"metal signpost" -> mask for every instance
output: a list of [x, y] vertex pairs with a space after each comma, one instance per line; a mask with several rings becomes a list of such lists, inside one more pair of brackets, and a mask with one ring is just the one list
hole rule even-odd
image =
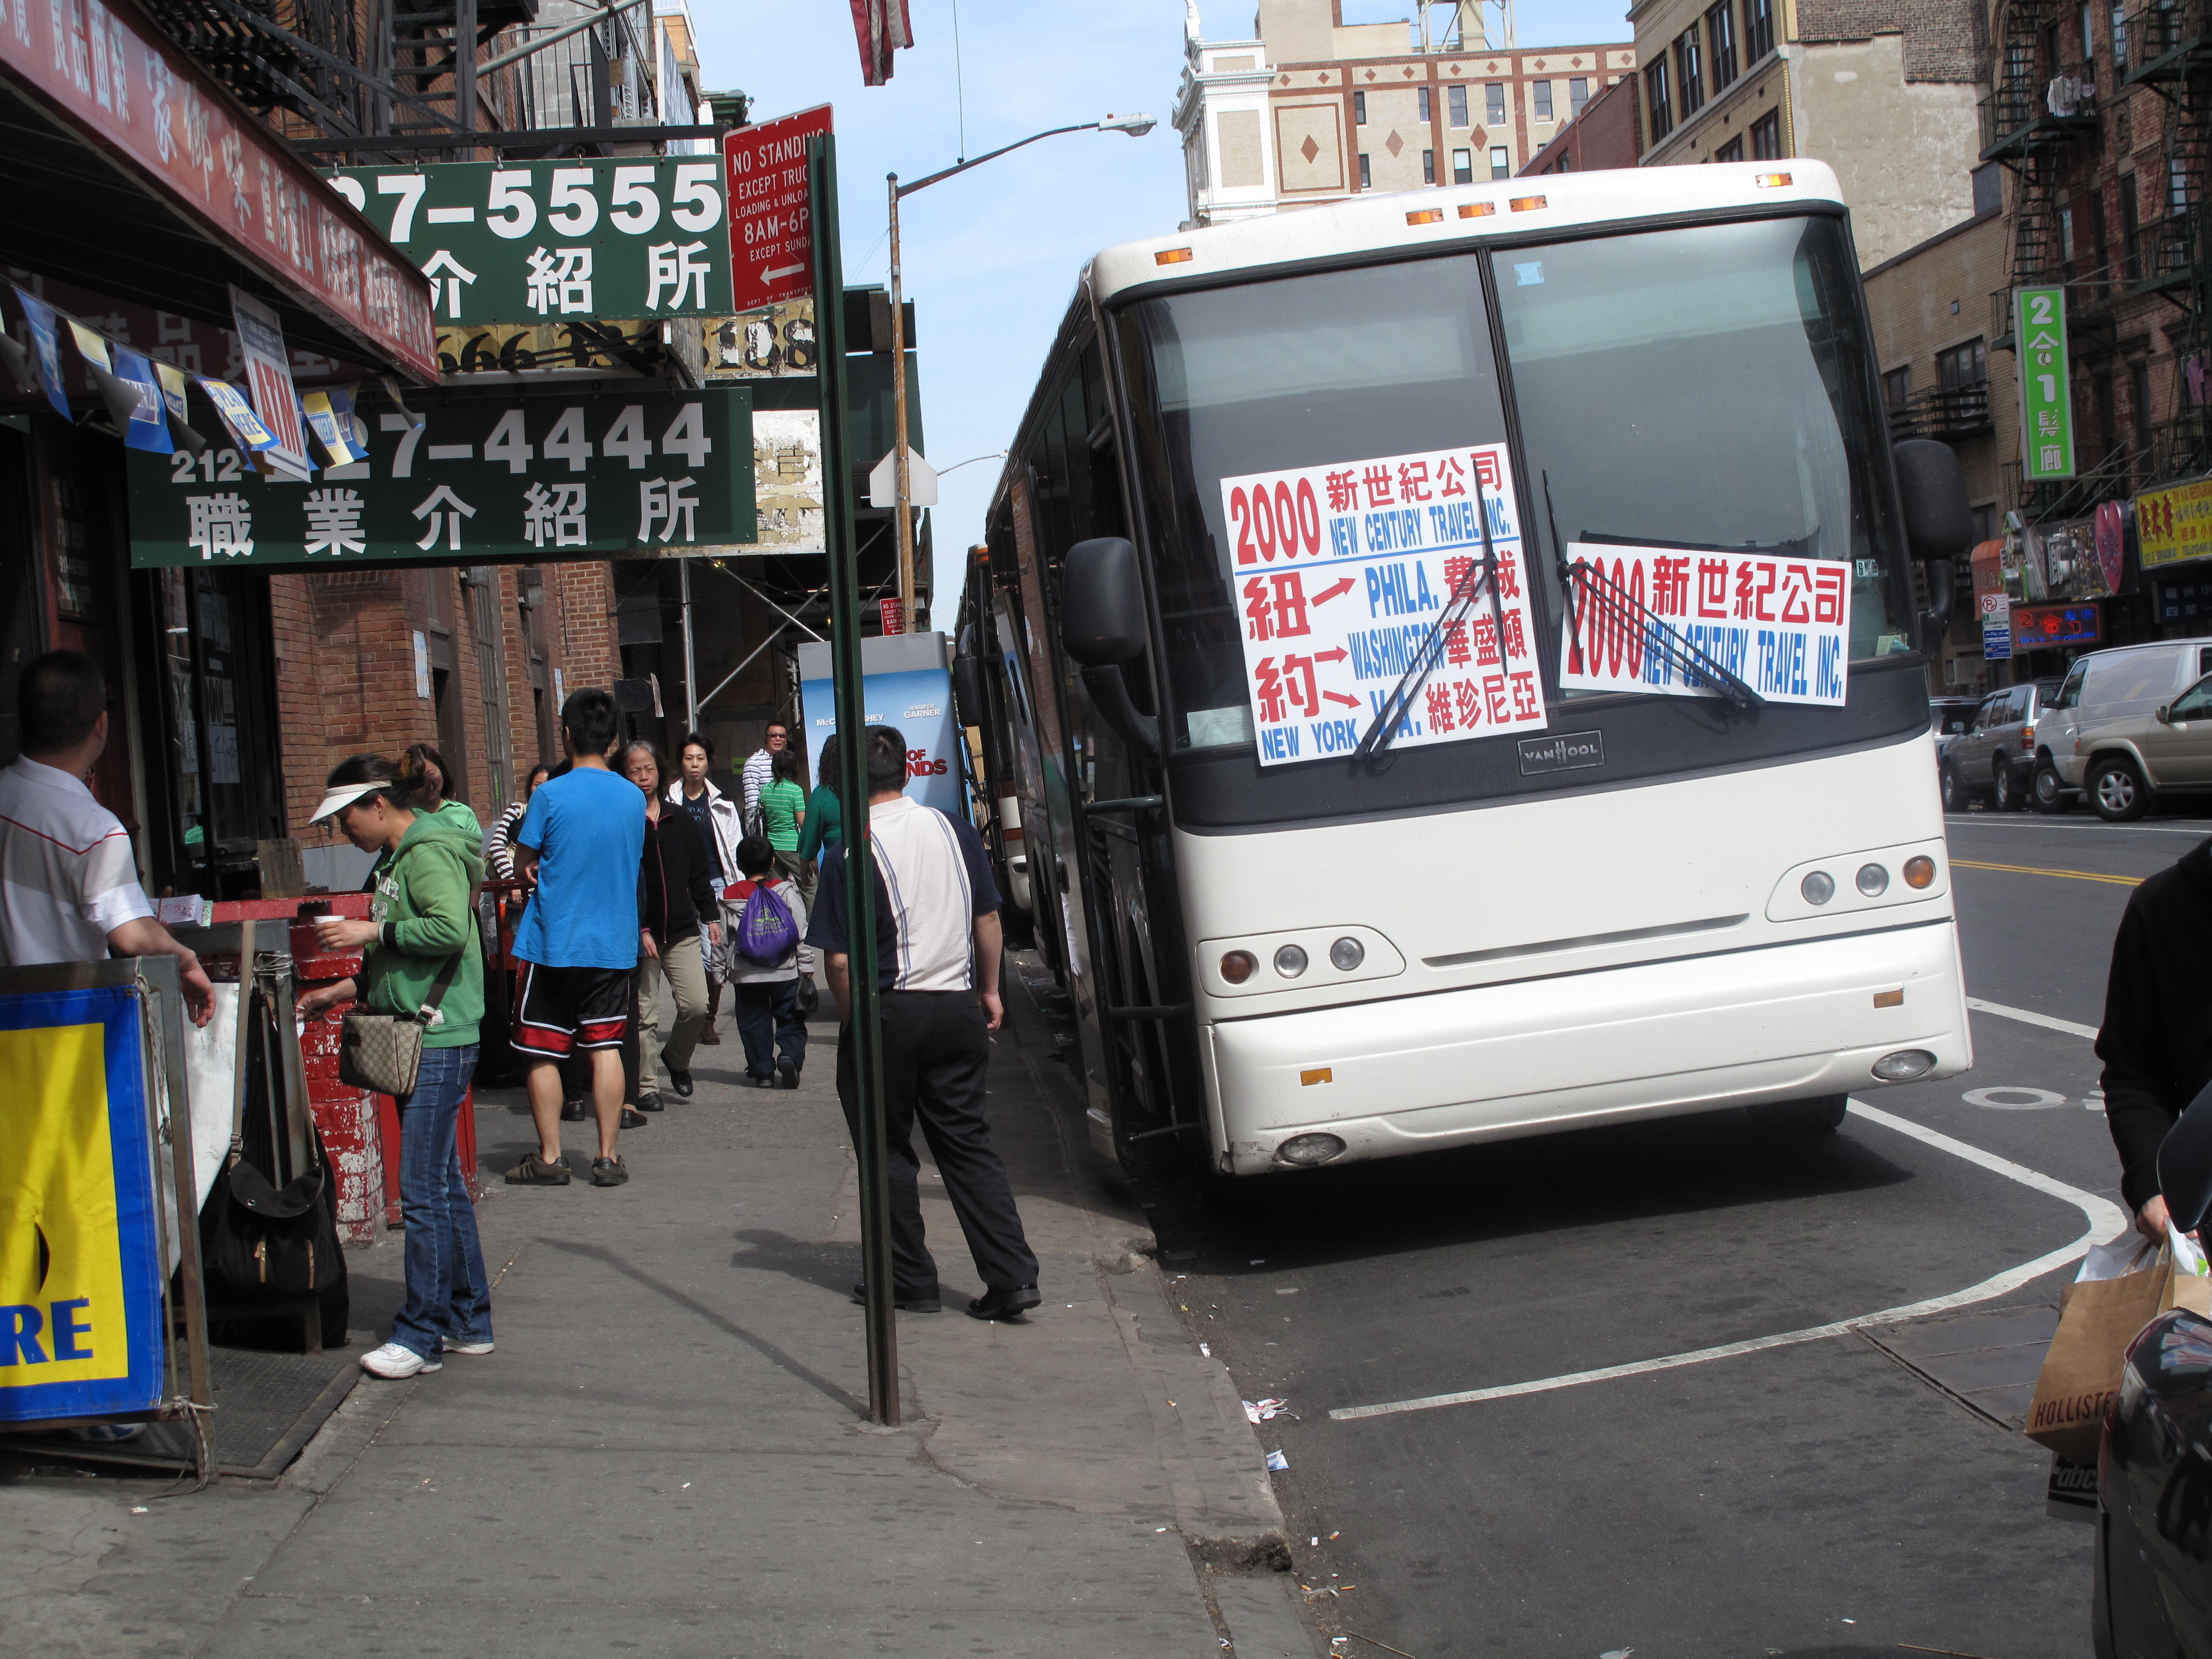
[[129, 457], [132, 568], [215, 565], [333, 565], [373, 562], [477, 563], [602, 558], [647, 550], [665, 555], [747, 544], [755, 539], [750, 387], [737, 386], [686, 392], [635, 392], [441, 398], [417, 393], [404, 413], [386, 402], [354, 419], [370, 451], [366, 460], [324, 471], [308, 483], [270, 482], [244, 464], [233, 447], [161, 458], [133, 451]]
[[731, 305], [730, 253], [720, 162], [713, 158], [652, 158], [347, 167], [328, 172], [329, 182], [431, 279], [433, 313], [439, 324], [528, 324], [569, 317], [655, 319], [729, 314]]
[[848, 445], [842, 292], [833, 135], [823, 133], [805, 141], [808, 190], [812, 209], [812, 270], [821, 363], [820, 395], [834, 695], [840, 754], [836, 787], [847, 830], [843, 844], [849, 976], [847, 1021], [859, 1094], [856, 1142], [862, 1246], [870, 1414], [875, 1423], [893, 1426], [900, 1422], [874, 911], [867, 786], [859, 585]]
[[826, 105], [728, 132], [722, 140], [728, 197], [733, 310], [742, 313], [813, 294], [812, 232], [808, 210], [806, 140], [831, 131], [831, 107]]
[[2014, 325], [2019, 368], [2024, 478], [2029, 483], [2069, 479], [2075, 476], [2064, 289], [2061, 286], [2017, 289], [2014, 296]]

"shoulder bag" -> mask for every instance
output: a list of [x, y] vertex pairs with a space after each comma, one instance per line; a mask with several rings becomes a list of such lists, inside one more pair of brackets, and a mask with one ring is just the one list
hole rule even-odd
[[384, 1014], [356, 1008], [343, 1016], [338, 1075], [342, 1084], [404, 1099], [415, 1092], [424, 1035], [458, 968], [463, 952], [457, 951], [444, 963], [420, 1008], [413, 1014]]

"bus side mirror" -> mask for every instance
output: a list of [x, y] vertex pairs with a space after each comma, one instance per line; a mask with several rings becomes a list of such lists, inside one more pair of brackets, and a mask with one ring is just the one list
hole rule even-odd
[[962, 726], [989, 726], [985, 716], [986, 705], [983, 695], [980, 660], [973, 654], [960, 654], [954, 659], [951, 678], [957, 716]]
[[1078, 543], [1070, 549], [1063, 572], [1061, 640], [1069, 656], [1087, 667], [1118, 666], [1133, 662], [1145, 653], [1148, 635], [1138, 554], [1132, 543], [1122, 538], [1101, 538]]
[[1953, 561], [1970, 554], [1973, 518], [1956, 454], [1948, 445], [1934, 440], [1905, 440], [1893, 446], [1893, 461], [1899, 486], [1908, 549], [1913, 559], [1923, 565], [1930, 592], [1931, 608], [1918, 616], [1922, 654], [1937, 656], [1951, 619], [1954, 597]]

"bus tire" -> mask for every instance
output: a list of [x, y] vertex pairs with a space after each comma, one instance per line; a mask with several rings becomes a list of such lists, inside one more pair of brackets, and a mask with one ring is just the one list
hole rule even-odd
[[1755, 1122], [1773, 1133], [1795, 1138], [1811, 1138], [1835, 1132], [1845, 1119], [1849, 1097], [1842, 1093], [1808, 1099], [1759, 1105], [1748, 1109]]

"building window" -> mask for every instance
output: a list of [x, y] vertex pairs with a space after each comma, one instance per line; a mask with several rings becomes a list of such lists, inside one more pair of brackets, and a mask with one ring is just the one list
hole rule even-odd
[[1505, 146], [1492, 147], [1490, 151], [1491, 176], [1493, 180], [1508, 179], [1512, 175], [1509, 151]]
[[1978, 339], [1936, 354], [1937, 386], [1944, 391], [1966, 390], [1984, 386], [1987, 380], [1985, 341]]
[[1371, 171], [1370, 156], [1364, 152], [1359, 154], [1358, 160], [1359, 187], [1363, 190], [1371, 188]]
[[1448, 116], [1449, 127], [1455, 129], [1466, 129], [1469, 125], [1468, 90], [1464, 85], [1455, 85], [1447, 88]]
[[2115, 3], [2111, 9], [2110, 21], [2112, 61], [2115, 70], [2124, 71], [2129, 66], [2127, 29], [2124, 8]]
[[1706, 36], [1710, 52], [1710, 73], [1712, 88], [1717, 93], [1734, 82], [1738, 72], [1737, 43], [1734, 9], [1735, 0], [1723, 0], [1705, 14]]
[[1744, 142], [1742, 135], [1739, 133], [1725, 143], [1716, 148], [1711, 153], [1711, 160], [1717, 162], [1739, 162], [1744, 160]]
[[1422, 153], [1423, 183], [1433, 185], [1437, 181], [1436, 161], [1436, 152], [1431, 149], [1425, 149]]
[[1694, 24], [1674, 40], [1674, 50], [1681, 118], [1686, 118], [1701, 107], [1705, 97], [1701, 43], [1698, 27]]
[[1500, 82], [1490, 82], [1486, 84], [1486, 125], [1493, 128], [1506, 125], [1506, 103], [1504, 84]]
[[1431, 122], [1432, 118], [1432, 95], [1431, 88], [1424, 86], [1417, 89], [1419, 119], [1424, 123]]
[[1587, 78], [1577, 77], [1569, 80], [1570, 119], [1578, 118], [1589, 99], [1589, 82]]
[[1668, 60], [1662, 56], [1645, 70], [1647, 109], [1649, 116], [1650, 137], [1649, 148], [1656, 146], [1674, 128]]
[[1554, 120], [1553, 97], [1553, 85], [1550, 81], [1540, 81], [1533, 83], [1532, 89], [1534, 115], [1537, 121], [1549, 123]]
[[1472, 150], [1468, 149], [1455, 149], [1452, 153], [1453, 180], [1455, 184], [1468, 184], [1474, 181], [1472, 158]]
[[2076, 248], [2074, 209], [2069, 205], [2060, 209], [2058, 216], [2061, 261], [2070, 266], [2075, 257]]
[[2136, 181], [2134, 174], [2124, 174], [2118, 179], [2118, 204], [2124, 275], [2127, 281], [2132, 283], [2142, 281], [2142, 240]]
[[1761, 161], [1783, 159], [1783, 149], [1778, 110], [1771, 110], [1752, 124], [1750, 132], [1753, 159]]
[[1368, 120], [1364, 91], [1355, 91], [1353, 97], [1355, 125], [1364, 126]]
[[1907, 408], [1911, 387], [1911, 367], [1906, 366], [1884, 373], [1882, 377], [1886, 408], [1892, 414], [1902, 413]]
[[2078, 9], [2078, 26], [2081, 40], [2081, 59], [2087, 63], [2094, 58], [2094, 43], [2093, 23], [2094, 9], [2093, 0], [2081, 0]]
[[1745, 62], [1747, 69], [1774, 51], [1773, 0], [1745, 0]]

